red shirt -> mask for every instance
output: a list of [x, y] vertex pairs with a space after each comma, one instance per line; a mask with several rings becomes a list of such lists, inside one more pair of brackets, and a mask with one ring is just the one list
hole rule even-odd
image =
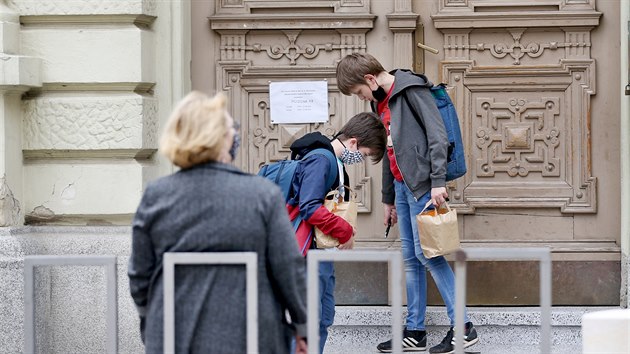
[[382, 101], [378, 102], [377, 107], [377, 111], [380, 116], [382, 121], [386, 128], [388, 136], [387, 152], [387, 156], [389, 160], [390, 164], [390, 169], [394, 177], [397, 181], [402, 182], [403, 178], [395, 159], [394, 150], [391, 138], [390, 131], [390, 127], [391, 115], [390, 110], [388, 104], [394, 85], [393, 84], [388, 93], [386, 98]]

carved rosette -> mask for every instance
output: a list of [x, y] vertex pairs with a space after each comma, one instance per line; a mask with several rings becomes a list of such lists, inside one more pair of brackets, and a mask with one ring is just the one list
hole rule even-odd
[[[472, 213], [479, 207], [508, 207], [557, 208], [564, 213], [596, 213], [596, 178], [592, 176], [590, 150], [590, 101], [595, 92], [595, 63], [590, 54], [590, 31], [599, 24], [600, 13], [596, 12], [593, 1], [557, 1], [555, 17], [558, 21], [555, 27], [539, 19], [551, 15], [548, 9], [537, 16], [533, 10], [521, 15], [517, 9], [505, 10], [516, 5], [509, 2], [495, 3], [470, 0], [441, 0], [439, 13], [433, 16], [434, 23], [444, 34], [444, 59], [442, 63], [442, 81], [447, 82], [451, 96], [458, 110], [467, 156], [468, 172], [466, 176], [450, 184], [453, 203], [459, 212]], [[498, 16], [492, 11], [509, 11], [512, 18]], [[477, 11], [481, 6], [487, 11]], [[576, 7], [582, 11], [577, 15]]]

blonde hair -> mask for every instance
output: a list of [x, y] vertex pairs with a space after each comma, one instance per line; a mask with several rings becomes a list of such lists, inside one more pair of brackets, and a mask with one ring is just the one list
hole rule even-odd
[[218, 159], [225, 143], [225, 136], [228, 131], [226, 115], [227, 98], [224, 94], [219, 93], [212, 97], [198, 91], [192, 91], [181, 100], [170, 115], [160, 140], [160, 152], [174, 164], [182, 168], [187, 168], [209, 161]]

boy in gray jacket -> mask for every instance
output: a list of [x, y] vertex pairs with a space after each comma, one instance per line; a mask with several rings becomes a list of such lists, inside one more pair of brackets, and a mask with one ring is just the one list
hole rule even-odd
[[[387, 158], [383, 158], [382, 199], [384, 206], [384, 225], [392, 225], [398, 222], [405, 268], [408, 313], [403, 338], [403, 351], [426, 351], [425, 317], [427, 298], [426, 268], [430, 272], [445, 303], [451, 327], [442, 342], [430, 349], [430, 353], [454, 353], [453, 335], [455, 304], [455, 284], [454, 273], [443, 256], [428, 259], [422, 253], [415, 217], [429, 200], [438, 207], [448, 196], [446, 188], [446, 175], [448, 140], [443, 121], [430, 91], [432, 83], [423, 75], [400, 69], [387, 72], [373, 56], [363, 53], [351, 53], [338, 63], [336, 75], [338, 88], [344, 95], [356, 95], [362, 100], [369, 101], [374, 112], [378, 113], [388, 132]], [[464, 346], [468, 347], [478, 342], [476, 331], [466, 314], [465, 323]], [[377, 345], [377, 349], [382, 352], [391, 352], [392, 344], [390, 340]], [[413, 113], [417, 111], [422, 124], [417, 121]]]

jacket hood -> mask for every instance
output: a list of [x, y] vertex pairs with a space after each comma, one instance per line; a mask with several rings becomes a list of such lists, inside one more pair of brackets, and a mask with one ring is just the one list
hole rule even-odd
[[333, 147], [332, 147], [330, 139], [326, 137], [319, 132], [313, 132], [303, 136], [290, 145], [291, 155], [291, 159], [295, 159], [297, 155], [298, 156], [302, 156], [306, 155], [310, 151], [319, 148], [323, 148], [327, 149], [333, 153], [333, 156], [335, 153]]
[[425, 75], [416, 73], [406, 69], [397, 69], [390, 72], [390, 74], [395, 76], [395, 80], [394, 89], [392, 93], [392, 97], [411, 86], [418, 86], [428, 88], [430, 89], [433, 85], [428, 79]]

